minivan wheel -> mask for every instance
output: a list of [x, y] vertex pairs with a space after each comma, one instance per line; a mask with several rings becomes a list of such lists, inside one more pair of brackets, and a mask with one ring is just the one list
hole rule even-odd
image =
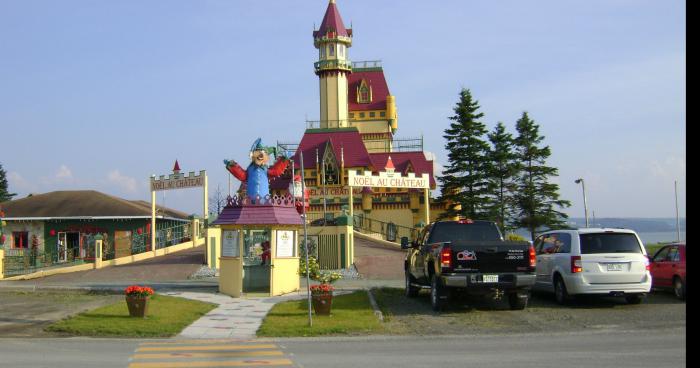
[[685, 285], [681, 279], [679, 278], [681, 277], [675, 277], [674, 280], [673, 285], [674, 289], [674, 293], [678, 299], [683, 300], [687, 299], [686, 298], [686, 289]]
[[412, 283], [414, 279], [408, 271], [405, 271], [405, 296], [411, 298], [412, 298], [417, 296], [419, 292], [419, 288], [416, 287], [412, 285]]
[[625, 296], [625, 300], [626, 300], [628, 304], [639, 304], [642, 302], [644, 295], [642, 294], [628, 294], [626, 295]]
[[556, 277], [554, 286], [555, 292], [555, 298], [558, 304], [564, 305], [568, 303], [570, 299], [570, 295], [568, 293], [564, 282], [561, 277]]
[[440, 298], [445, 296], [445, 292], [443, 287], [440, 284], [437, 277], [434, 274], [431, 279], [431, 285], [430, 296], [432, 309], [437, 312], [441, 311], [444, 307], [446, 303], [445, 299]]

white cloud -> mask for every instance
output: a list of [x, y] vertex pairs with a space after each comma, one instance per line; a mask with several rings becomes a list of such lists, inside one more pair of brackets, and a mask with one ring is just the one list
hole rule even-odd
[[652, 175], [656, 177], [661, 177], [665, 178], [672, 177], [678, 177], [679, 174], [685, 176], [686, 170], [686, 163], [684, 158], [673, 156], [667, 156], [663, 161], [655, 160], [651, 160], [649, 167]]
[[73, 176], [71, 170], [65, 165], [61, 165], [55, 175], [55, 179], [60, 180], [72, 180]]
[[108, 172], [108, 181], [113, 184], [115, 184], [122, 189], [129, 193], [135, 193], [138, 191], [138, 187], [137, 180], [134, 178], [122, 174], [116, 169]]
[[24, 193], [30, 193], [38, 190], [37, 186], [31, 182], [27, 180], [21, 175], [17, 172], [8, 172], [7, 175], [9, 192]]

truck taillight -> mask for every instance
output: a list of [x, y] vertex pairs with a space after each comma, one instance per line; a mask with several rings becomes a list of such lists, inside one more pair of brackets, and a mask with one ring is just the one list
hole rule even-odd
[[581, 256], [571, 256], [571, 273], [579, 273], [583, 271], [582, 266]]
[[443, 246], [440, 253], [440, 263], [442, 268], [450, 268], [452, 267], [451, 263], [451, 259], [452, 253], [451, 248], [447, 246]]
[[529, 259], [530, 267], [531, 269], [535, 269], [536, 265], [536, 255], [534, 246], [531, 245], [529, 248]]

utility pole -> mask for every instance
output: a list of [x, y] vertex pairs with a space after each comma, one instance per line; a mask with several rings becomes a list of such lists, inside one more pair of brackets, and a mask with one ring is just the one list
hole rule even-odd
[[677, 241], [681, 243], [680, 223], [679, 219], [678, 198], [677, 184], [677, 180], [674, 181], [675, 197], [676, 216], [677, 234]]
[[312, 327], [312, 303], [310, 290], [309, 261], [309, 256], [307, 230], [307, 219], [305, 197], [305, 181], [304, 166], [303, 151], [300, 150], [300, 163], [302, 187], [302, 201], [304, 228], [304, 244], [305, 250], [306, 272], [307, 289], [307, 293], [308, 315], [309, 327]]

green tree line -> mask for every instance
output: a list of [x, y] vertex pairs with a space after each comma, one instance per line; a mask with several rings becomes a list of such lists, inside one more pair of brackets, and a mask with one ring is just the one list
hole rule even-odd
[[440, 201], [449, 204], [441, 218], [461, 216], [468, 218], [495, 221], [504, 233], [519, 228], [527, 228], [533, 240], [538, 229], [566, 227], [567, 215], [560, 210], [571, 205], [569, 201], [560, 199], [559, 186], [550, 180], [558, 175], [558, 169], [547, 165], [547, 160], [552, 154], [549, 146], [544, 145], [545, 137], [540, 134], [538, 125], [525, 111], [515, 123], [515, 135], [509, 133], [502, 122], [498, 122], [490, 133], [482, 120], [484, 116], [477, 101], [473, 97], [469, 89], [462, 89], [449, 126], [444, 133], [448, 155], [448, 162], [443, 173], [439, 178], [441, 193]]

